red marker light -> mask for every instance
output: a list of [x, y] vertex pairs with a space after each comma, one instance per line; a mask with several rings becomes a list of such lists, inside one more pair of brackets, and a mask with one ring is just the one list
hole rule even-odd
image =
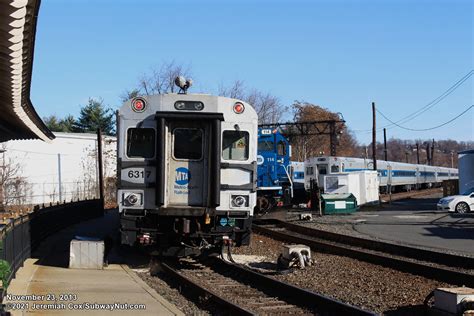
[[145, 110], [146, 106], [145, 100], [141, 98], [136, 98], [132, 100], [131, 106], [133, 111], [136, 112], [142, 112]]
[[233, 109], [236, 114], [240, 114], [244, 112], [245, 108], [243, 104], [239, 102], [236, 102], [233, 107]]

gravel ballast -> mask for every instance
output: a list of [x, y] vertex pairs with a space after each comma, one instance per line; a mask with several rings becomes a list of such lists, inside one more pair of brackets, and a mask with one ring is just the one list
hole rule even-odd
[[141, 269], [139, 270], [135, 270], [140, 277], [159, 294], [168, 301], [175, 306], [186, 315], [211, 315], [204, 306], [200, 307], [193, 301], [182, 294], [179, 284], [178, 284], [164, 273], [160, 273], [156, 276], [151, 276], [148, 269]]
[[[345, 257], [330, 254], [318, 253], [313, 251], [312, 256], [315, 261], [314, 265], [303, 270], [295, 270], [293, 273], [273, 276], [278, 279], [334, 298], [361, 308], [379, 313], [384, 313], [410, 315], [418, 315], [423, 312], [423, 301], [432, 290], [439, 287], [454, 287], [453, 285], [410, 274]], [[237, 254], [266, 256], [269, 262], [276, 262], [278, 256], [281, 252], [281, 248], [283, 243], [259, 234], [253, 234], [252, 245], [233, 250]]]

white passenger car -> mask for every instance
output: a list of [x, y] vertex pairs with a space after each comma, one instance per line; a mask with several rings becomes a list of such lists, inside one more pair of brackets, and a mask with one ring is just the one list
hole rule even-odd
[[[458, 169], [417, 164], [413, 164], [389, 161], [377, 160], [377, 170], [378, 172], [380, 191], [387, 192], [389, 186], [393, 189], [404, 189], [408, 190], [413, 189], [434, 187], [441, 184], [443, 180], [458, 179]], [[373, 170], [373, 163], [372, 159], [345, 157], [322, 156], [320, 157], [312, 157], [305, 161], [305, 189], [309, 191], [310, 181], [313, 179], [317, 181], [319, 186], [323, 187], [324, 181], [324, 176], [328, 175], [369, 170]]]
[[[251, 105], [236, 99], [209, 95], [180, 93], [176, 94], [148, 95], [134, 98], [124, 103], [117, 114], [118, 172], [119, 182], [117, 195], [121, 225], [121, 243], [130, 246], [138, 245], [148, 249], [155, 255], [170, 256], [181, 256], [196, 255], [212, 249], [220, 251], [223, 245], [234, 243], [238, 246], [249, 244], [254, 207], [256, 203], [258, 115]], [[180, 84], [186, 79], [177, 77], [176, 82]]]
[[462, 194], [458, 195], [445, 197], [440, 200], [437, 205], [437, 208], [441, 210], [447, 210], [451, 212], [464, 213], [471, 212], [469, 211], [474, 211], [474, 188], [471, 188]]

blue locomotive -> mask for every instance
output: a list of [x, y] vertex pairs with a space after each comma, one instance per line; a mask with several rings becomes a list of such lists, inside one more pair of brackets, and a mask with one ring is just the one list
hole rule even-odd
[[291, 155], [291, 146], [287, 138], [277, 129], [259, 128], [258, 133], [257, 180], [257, 209], [261, 212], [265, 212], [276, 206], [289, 205], [300, 190], [304, 190], [304, 166], [302, 162], [294, 162], [290, 161]]

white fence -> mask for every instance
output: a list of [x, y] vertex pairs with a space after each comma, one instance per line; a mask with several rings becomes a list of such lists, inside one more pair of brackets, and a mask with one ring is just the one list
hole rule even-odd
[[[97, 135], [93, 134], [61, 133], [55, 133], [56, 137], [50, 144], [39, 140], [22, 140], [5, 142], [0, 144], [0, 204], [11, 205], [40, 204], [61, 201], [67, 201], [98, 197], [98, 171], [97, 148]], [[107, 184], [114, 183], [116, 175], [116, 137], [103, 136], [104, 179]], [[108, 194], [114, 194], [109, 190]]]

